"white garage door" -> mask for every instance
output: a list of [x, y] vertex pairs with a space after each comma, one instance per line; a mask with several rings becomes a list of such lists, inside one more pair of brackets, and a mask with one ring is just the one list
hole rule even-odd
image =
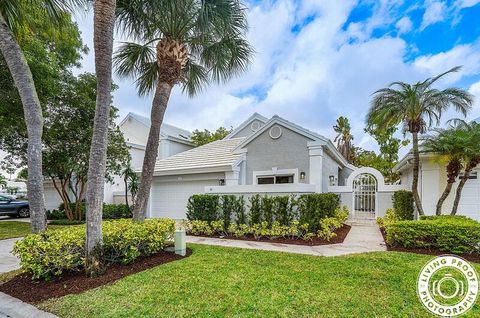
[[203, 194], [205, 191], [205, 186], [214, 186], [218, 185], [218, 180], [203, 180], [201, 181], [192, 181], [170, 182], [154, 182], [152, 187], [151, 210], [151, 217], [165, 217], [177, 219], [186, 219], [186, 206], [189, 197], [194, 194]]
[[462, 192], [462, 195], [460, 200], [459, 207], [457, 213], [459, 215], [464, 215], [477, 220], [480, 220], [480, 180], [476, 174], [472, 177], [476, 177], [476, 179], [470, 179], [466, 182]]

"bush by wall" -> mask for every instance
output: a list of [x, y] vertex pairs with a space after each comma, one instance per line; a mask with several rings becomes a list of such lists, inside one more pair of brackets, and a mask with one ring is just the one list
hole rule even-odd
[[393, 198], [393, 207], [395, 211], [397, 217], [401, 220], [414, 220], [414, 203], [412, 191], [400, 190], [394, 193]]
[[319, 226], [320, 220], [324, 218], [333, 217], [336, 209], [340, 206], [340, 199], [339, 195], [331, 193], [319, 193], [315, 194], [310, 194], [302, 195], [298, 198], [297, 202], [299, 219], [301, 224], [309, 224], [309, 230], [314, 233], [319, 230]]
[[203, 194], [198, 194], [190, 197], [187, 204], [187, 211], [186, 215], [188, 220], [200, 220], [209, 222], [215, 221], [219, 219], [219, 213], [220, 203], [219, 196], [215, 195]]
[[257, 194], [250, 197], [249, 202], [250, 200], [250, 208], [249, 212], [250, 216], [250, 225], [257, 224], [261, 223], [263, 220], [262, 212], [261, 199], [261, 195]]
[[417, 248], [438, 249], [442, 251], [454, 253], [470, 253], [479, 252], [480, 232], [480, 223], [468, 218], [452, 216], [442, 216], [416, 221], [400, 221], [394, 222], [385, 227], [387, 240], [387, 244], [394, 246], [400, 246], [410, 248]]
[[[22, 240], [15, 243], [14, 252], [21, 260], [21, 268], [32, 275], [34, 279], [50, 279], [61, 274], [66, 271], [79, 271], [83, 269], [85, 264], [85, 227], [69, 227], [65, 229], [48, 230], [40, 234], [30, 234]], [[109, 263], [117, 263], [128, 264], [140, 256], [147, 256], [162, 250], [167, 240], [171, 240], [175, 229], [175, 221], [167, 219], [149, 219], [142, 223], [138, 223], [131, 220], [118, 220], [102, 222], [103, 232], [104, 262]]]
[[[128, 218], [132, 218], [132, 213], [129, 208], [124, 204], [107, 204], [103, 203], [103, 219], [111, 219]], [[64, 207], [63, 203], [61, 203], [58, 209], [52, 210], [47, 211], [47, 220], [66, 220], [67, 218]], [[81, 208], [83, 219], [84, 221], [85, 211], [85, 203], [81, 203]], [[70, 203], [71, 209], [74, 210], [75, 208], [75, 203]]]

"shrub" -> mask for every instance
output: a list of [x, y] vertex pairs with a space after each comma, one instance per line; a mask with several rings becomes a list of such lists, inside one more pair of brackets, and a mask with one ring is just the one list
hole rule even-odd
[[[47, 210], [46, 215], [47, 213], [47, 219], [50, 220], [59, 220], [66, 219], [66, 215], [65, 212], [57, 209], [53, 209], [55, 210]], [[63, 208], [63, 203], [62, 206]]]
[[223, 195], [221, 198], [221, 219], [223, 219], [224, 228], [227, 229], [230, 223], [233, 214], [236, 208], [237, 199], [235, 195]]
[[250, 216], [250, 225], [257, 224], [261, 223], [263, 220], [262, 214], [261, 199], [260, 195], [256, 194], [249, 198], [250, 204], [250, 212], [249, 210]]
[[84, 221], [73, 220], [65, 219], [55, 219], [57, 220], [52, 220], [47, 224], [52, 225], [76, 225], [83, 224], [86, 222]]
[[399, 190], [394, 193], [393, 198], [393, 207], [397, 216], [401, 220], [414, 220], [414, 206], [413, 195], [411, 191]]
[[448, 217], [441, 217], [431, 219], [415, 221], [399, 221], [392, 223], [385, 227], [387, 239], [387, 244], [394, 246], [401, 246], [409, 248], [417, 248], [438, 249], [442, 251], [454, 253], [471, 253], [479, 251], [480, 233], [480, 223], [468, 218]]
[[188, 200], [187, 207], [187, 220], [201, 220], [206, 221], [209, 223], [217, 220], [220, 218], [219, 213], [219, 196], [215, 195], [204, 194], [192, 195]]
[[261, 199], [261, 213], [263, 216], [263, 221], [267, 222], [269, 228], [270, 227], [271, 227], [273, 223], [274, 217], [274, 197], [264, 195]]
[[[79, 271], [83, 269], [85, 264], [85, 227], [70, 227], [65, 229], [48, 230], [39, 234], [29, 234], [22, 240], [15, 243], [13, 253], [20, 258], [22, 270], [32, 274], [33, 279], [49, 279], [66, 271]], [[141, 223], [137, 223], [130, 220], [119, 220], [103, 222], [103, 236], [104, 260], [107, 264], [112, 263], [128, 264], [140, 256], [148, 256], [161, 250], [165, 245], [166, 241], [172, 239], [175, 228], [175, 221], [167, 219], [151, 219]]]
[[334, 216], [336, 210], [339, 206], [340, 198], [338, 195], [331, 193], [320, 193], [316, 194], [312, 194], [302, 195], [299, 197], [297, 202], [298, 206], [299, 220], [301, 224], [309, 224], [309, 232], [315, 233], [318, 231], [320, 222], [321, 219]]
[[397, 221], [399, 221], [399, 219], [396, 214], [394, 209], [392, 208], [388, 208], [390, 209], [387, 209], [384, 217], [378, 217], [376, 221], [379, 226], [379, 227], [384, 228], [389, 225]]
[[235, 202], [234, 207], [234, 213], [236, 220], [237, 225], [244, 224], [248, 223], [247, 222], [247, 217], [245, 211], [245, 201], [243, 196], [239, 196]]
[[[132, 218], [132, 214], [128, 206], [124, 204], [107, 204], [103, 203], [103, 213], [102, 218], [106, 219]], [[67, 218], [65, 212], [64, 205], [62, 202], [57, 210], [47, 211], [47, 220], [66, 220]], [[81, 203], [82, 219], [84, 221], [85, 212], [84, 214], [85, 208], [85, 203]], [[75, 203], [69, 203], [72, 210], [76, 209], [75, 208]]]
[[274, 196], [274, 202], [275, 220], [282, 225], [286, 226], [291, 224], [295, 217], [294, 211], [295, 203], [295, 196]]
[[212, 235], [213, 231], [211, 227], [208, 223], [209, 222], [198, 220], [193, 220], [189, 222], [189, 226], [187, 228], [187, 232], [191, 233], [195, 235]]

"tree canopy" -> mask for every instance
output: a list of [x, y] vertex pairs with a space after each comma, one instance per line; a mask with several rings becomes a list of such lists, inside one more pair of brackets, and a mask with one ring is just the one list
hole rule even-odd
[[198, 130], [198, 129], [192, 132], [191, 139], [195, 146], [199, 146], [218, 140], [225, 138], [228, 134], [232, 132], [232, 128], [228, 129], [224, 127], [219, 127], [219, 128], [212, 132], [206, 129], [202, 131]]

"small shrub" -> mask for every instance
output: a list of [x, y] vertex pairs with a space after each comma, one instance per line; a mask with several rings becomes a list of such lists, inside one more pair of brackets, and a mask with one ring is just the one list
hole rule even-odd
[[219, 210], [220, 204], [219, 196], [215, 195], [204, 194], [192, 195], [188, 200], [187, 207], [187, 219], [191, 221], [196, 220], [202, 220], [211, 223], [212, 221], [216, 221], [220, 218], [219, 214]]
[[223, 220], [219, 220], [211, 223], [211, 228], [213, 232], [221, 236], [225, 236], [227, 233], [226, 229], [224, 225], [224, 221]]
[[125, 204], [104, 204], [103, 207], [103, 211], [102, 218], [105, 219], [113, 219], [128, 218], [132, 218], [132, 213], [128, 206]]
[[188, 228], [190, 233], [194, 234], [195, 235], [208, 235], [208, 236], [213, 234], [213, 231], [211, 227], [208, 223], [208, 222], [200, 220], [191, 220]]
[[388, 208], [390, 209], [387, 209], [384, 217], [378, 217], [376, 220], [376, 221], [379, 226], [379, 227], [384, 228], [395, 222], [399, 221], [399, 219], [396, 214], [395, 210], [392, 208]]
[[[48, 230], [39, 234], [29, 234], [23, 240], [16, 242], [13, 250], [14, 254], [20, 258], [22, 270], [31, 274], [34, 279], [50, 279], [67, 271], [79, 271], [83, 269], [85, 264], [85, 227], [71, 227], [64, 229]], [[137, 223], [130, 220], [119, 220], [102, 222], [103, 236], [104, 260], [107, 264], [114, 263], [128, 264], [140, 256], [146, 256], [160, 251], [165, 245], [166, 241], [172, 239], [175, 228], [175, 221], [167, 219], [151, 219], [141, 223]]]
[[76, 225], [83, 224], [86, 222], [84, 221], [73, 220], [65, 219], [54, 219], [56, 220], [52, 220], [47, 224], [52, 225]]
[[237, 225], [244, 224], [248, 223], [247, 222], [247, 216], [245, 212], [245, 201], [243, 196], [239, 196], [235, 201], [233, 209], [236, 220]]
[[338, 195], [331, 193], [320, 193], [316, 194], [311, 194], [301, 195], [298, 199], [298, 207], [299, 219], [300, 223], [305, 224], [309, 224], [309, 232], [316, 233], [319, 229], [320, 220], [324, 218], [330, 217], [334, 217], [335, 211], [339, 206], [340, 198]]
[[320, 228], [317, 232], [317, 236], [328, 241], [329, 241], [334, 237], [337, 235], [333, 232], [338, 228], [342, 226], [342, 223], [338, 222], [340, 221], [334, 217], [328, 217], [330, 218], [325, 218], [320, 221]]
[[261, 208], [262, 212], [261, 213], [263, 216], [263, 221], [267, 222], [269, 228], [270, 227], [271, 227], [273, 223], [274, 219], [274, 197], [264, 195], [261, 199]]
[[262, 212], [261, 199], [260, 195], [256, 194], [249, 198], [250, 204], [250, 211], [249, 209], [250, 217], [250, 225], [258, 224], [262, 222], [263, 220]]
[[341, 223], [339, 224], [344, 224], [348, 219], [349, 215], [349, 211], [347, 206], [343, 205], [345, 206], [339, 207], [338, 206], [335, 210], [334, 217]]
[[285, 226], [289, 225], [293, 221], [295, 216], [294, 214], [295, 200], [295, 196], [275, 196], [274, 199], [274, 211], [275, 215], [274, 216], [276, 221]]
[[235, 195], [223, 195], [221, 198], [221, 217], [224, 223], [224, 228], [227, 229], [231, 221], [232, 215], [236, 209], [236, 205], [237, 199]]
[[474, 253], [479, 251], [480, 233], [480, 223], [468, 218], [449, 217], [445, 218], [438, 218], [415, 221], [399, 221], [392, 223], [385, 227], [387, 240], [387, 244], [394, 246], [401, 246], [409, 248], [415, 248], [438, 249], [442, 251], [454, 253]]
[[400, 190], [394, 193], [393, 198], [393, 207], [397, 216], [401, 220], [414, 220], [414, 203], [412, 191]]
[[[64, 211], [57, 209], [53, 209], [55, 210], [47, 210], [46, 212], [48, 221], [49, 220], [58, 220], [67, 219], [66, 215]], [[62, 206], [63, 208], [63, 203]]]

